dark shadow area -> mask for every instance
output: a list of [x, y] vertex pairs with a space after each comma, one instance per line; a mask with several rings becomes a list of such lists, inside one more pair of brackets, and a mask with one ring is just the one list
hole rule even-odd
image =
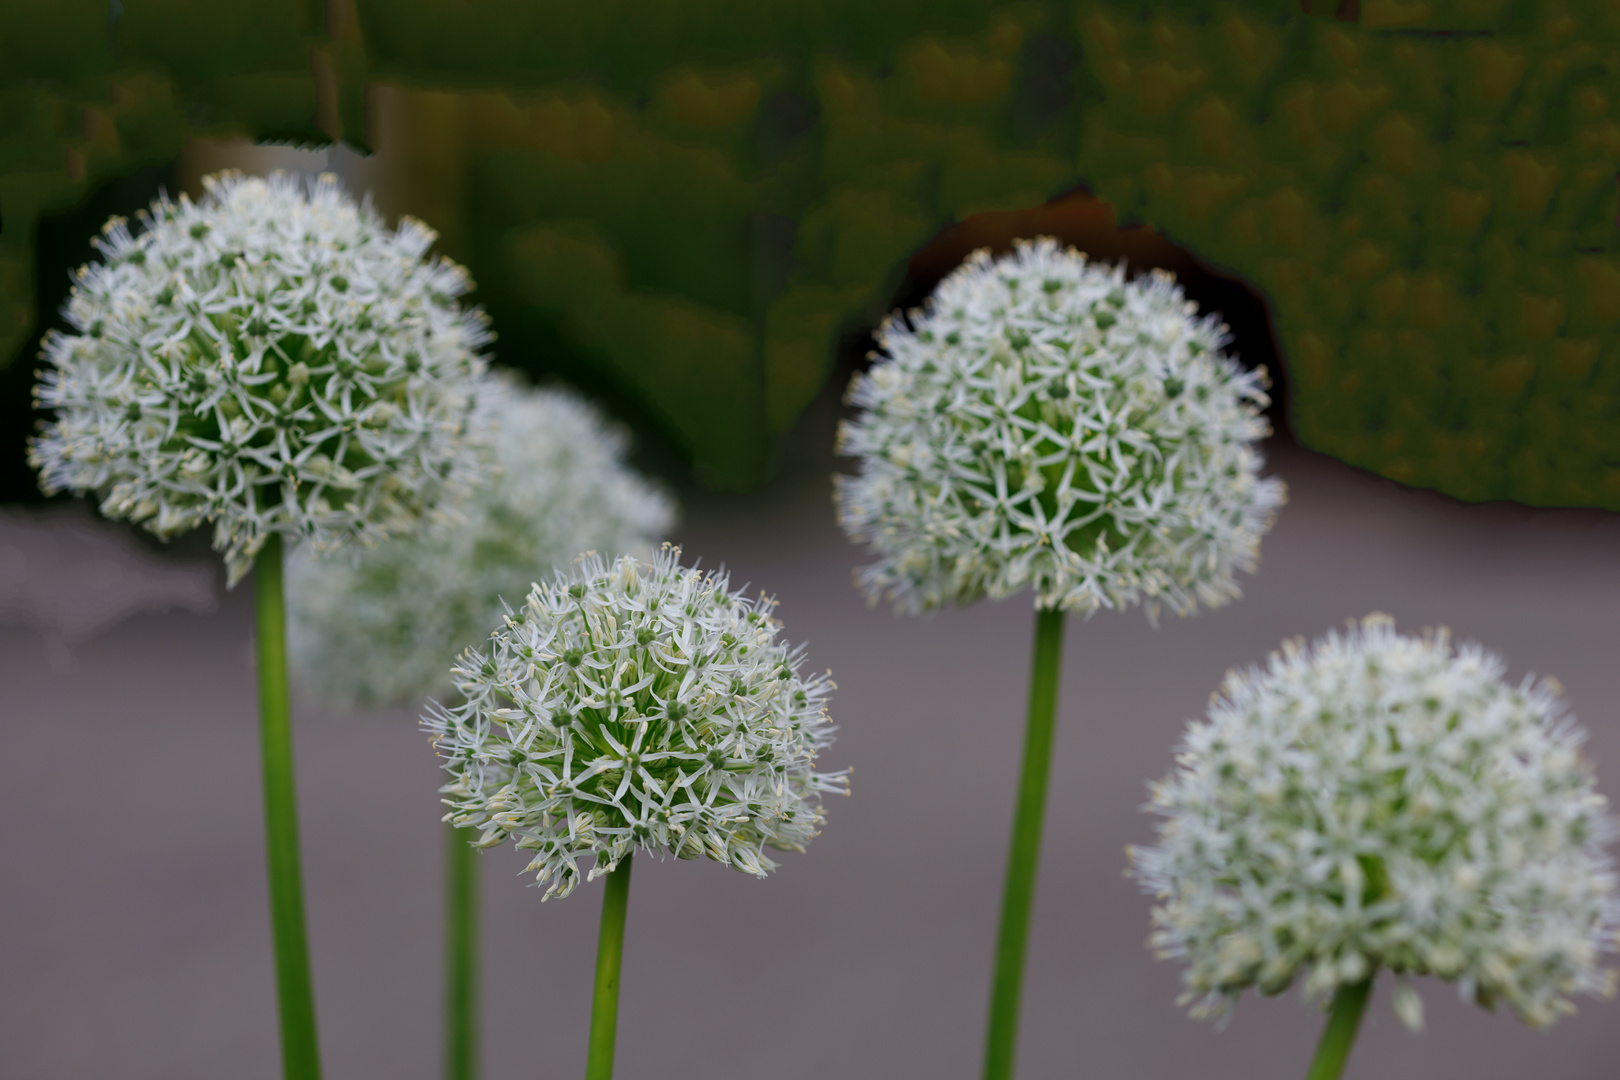
[[26, 443], [42, 415], [34, 410], [32, 389], [35, 383], [40, 340], [47, 331], [68, 329], [60, 311], [69, 297], [74, 272], [95, 256], [91, 242], [111, 215], [131, 215], [136, 208], [145, 207], [165, 188], [175, 188], [171, 165], [139, 168], [104, 184], [75, 208], [40, 219], [36, 238], [34, 272], [36, 299], [33, 328], [21, 351], [0, 370], [0, 503], [38, 503], [46, 500], [26, 459]]
[[[1271, 407], [1266, 411], [1276, 437], [1293, 442], [1288, 419], [1288, 390], [1268, 307], [1261, 296], [1241, 280], [1222, 273], [1151, 228], [1139, 225], [1117, 226], [1113, 206], [1082, 190], [1028, 210], [978, 214], [947, 228], [910, 258], [905, 277], [888, 308], [907, 311], [921, 306], [942, 279], [957, 268], [974, 249], [989, 248], [997, 256], [1011, 252], [1017, 239], [1051, 236], [1101, 262], [1125, 262], [1132, 277], [1156, 268], [1172, 272], [1188, 298], [1196, 302], [1201, 313], [1217, 312], [1230, 329], [1233, 339], [1227, 350], [1249, 368], [1264, 366], [1271, 377]], [[835, 396], [841, 397], [852, 373], [870, 366], [869, 354], [877, 347], [871, 328], [860, 328], [842, 337], [831, 381]]]

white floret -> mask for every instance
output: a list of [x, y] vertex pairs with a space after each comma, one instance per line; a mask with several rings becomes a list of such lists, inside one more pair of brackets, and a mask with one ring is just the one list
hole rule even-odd
[[102, 261], [82, 268], [64, 313], [75, 332], [47, 335], [38, 403], [56, 413], [28, 451], [44, 490], [96, 494], [106, 515], [138, 521], [165, 538], [210, 521], [233, 583], [245, 573], [269, 534], [278, 533], [326, 548], [415, 529], [477, 481], [477, 462], [466, 441], [474, 380], [484, 366], [478, 351], [489, 338], [482, 313], [461, 308], [456, 299], [471, 286], [464, 270], [447, 260], [428, 261], [433, 232], [408, 217], [390, 231], [368, 204], [355, 205], [330, 174], [304, 184], [281, 173], [262, 180], [228, 172], [206, 178], [203, 200], [161, 198], [144, 213], [138, 235], [115, 217], [96, 241]]
[[506, 376], [482, 382], [473, 430], [490, 457], [492, 476], [462, 507], [462, 520], [450, 526], [362, 549], [317, 557], [304, 553], [288, 561], [289, 642], [296, 671], [322, 698], [340, 705], [418, 704], [427, 697], [452, 692], [451, 662], [464, 647], [479, 644], [502, 619], [503, 601], [520, 602], [536, 577], [547, 577], [585, 551], [650, 557], [674, 519], [674, 504], [627, 465], [628, 440], [579, 397], [563, 391], [527, 389]]
[[570, 893], [580, 880], [579, 859], [593, 857], [589, 878], [607, 873], [634, 850], [713, 859], [760, 878], [777, 867], [764, 848], [802, 851], [823, 822], [822, 793], [847, 791], [846, 772], [816, 772], [815, 759], [834, 739], [823, 702], [833, 686], [826, 676], [800, 675], [804, 651], [781, 642], [768, 597], [750, 601], [728, 590], [727, 576], [680, 566], [679, 550], [666, 546], [648, 563], [623, 555], [610, 565], [594, 554], [532, 588], [525, 605], [505, 619], [484, 648], [466, 651], [453, 672], [464, 702], [452, 708], [434, 707], [422, 718], [452, 779], [443, 789], [450, 823], [480, 830], [483, 847], [514, 838], [516, 846], [536, 853], [529, 867], [550, 896]]
[[874, 603], [886, 595], [902, 611], [916, 612], [1034, 589], [1037, 607], [1081, 611], [1165, 604], [1179, 613], [1220, 605], [1239, 594], [1234, 571], [1254, 569], [1260, 542], [1285, 494], [1280, 481], [1260, 478], [1264, 371], [1246, 372], [1221, 351], [1228, 335], [1212, 316], [1199, 320], [1177, 285], [1162, 271], [1127, 282], [1123, 268], [1098, 265], [1044, 237], [997, 261], [981, 250], [941, 283], [924, 309], [886, 320], [877, 334], [884, 356], [850, 386], [849, 400], [863, 411], [840, 428], [840, 452], [858, 460], [858, 473], [837, 478], [840, 519], [847, 533], [880, 557], [858, 573], [859, 585]]
[[[1605, 849], [1616, 829], [1579, 749], [1583, 738], [1549, 682], [1506, 683], [1501, 660], [1472, 644], [1453, 649], [1446, 632], [1403, 637], [1385, 616], [1369, 616], [1362, 625], [1313, 643], [1289, 642], [1261, 669], [1231, 672], [1205, 720], [1191, 723], [1172, 775], [1153, 787], [1152, 810], [1164, 816], [1157, 846], [1132, 851], [1134, 872], [1158, 899], [1152, 942], [1162, 955], [1185, 960], [1184, 981], [1196, 1015], [1222, 1015], [1249, 986], [1273, 995], [1301, 978], [1308, 996], [1323, 998], [1383, 967], [1401, 976], [1431, 975], [1457, 984], [1464, 997], [1486, 1006], [1503, 1001], [1530, 1025], [1544, 1026], [1572, 1008], [1572, 994], [1611, 992], [1614, 977], [1600, 962], [1616, 943], [1615, 877]], [[1421, 1023], [1421, 1006], [1410, 986], [1401, 987], [1394, 1002], [1403, 1022]]]

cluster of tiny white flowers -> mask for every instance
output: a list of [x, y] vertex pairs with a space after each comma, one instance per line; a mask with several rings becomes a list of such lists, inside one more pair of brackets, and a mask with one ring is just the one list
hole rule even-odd
[[595, 856], [588, 880], [611, 871], [637, 848], [689, 858], [705, 856], [760, 877], [776, 867], [763, 848], [802, 851], [822, 823], [821, 793], [847, 791], [846, 772], [815, 772], [814, 759], [834, 738], [823, 703], [833, 684], [824, 676], [800, 676], [804, 650], [779, 642], [772, 600], [729, 592], [727, 575], [681, 567], [678, 549], [665, 546], [649, 564], [624, 555], [610, 565], [594, 554], [531, 590], [525, 607], [508, 617], [484, 650], [469, 649], [454, 670], [463, 705], [431, 708], [423, 719], [453, 780], [444, 787], [450, 823], [481, 830], [480, 847], [515, 837], [516, 847], [537, 852], [529, 867], [551, 895], [568, 895], [580, 880], [579, 858]]
[[409, 218], [390, 231], [368, 204], [356, 205], [329, 174], [306, 184], [280, 173], [264, 180], [227, 172], [206, 179], [203, 200], [161, 198], [140, 216], [145, 227], [137, 234], [115, 217], [95, 242], [103, 261], [81, 269], [64, 315], [77, 332], [47, 336], [38, 403], [57, 412], [29, 448], [44, 491], [96, 492], [105, 515], [138, 521], [165, 538], [211, 520], [233, 584], [248, 569], [267, 536], [278, 532], [325, 548], [415, 528], [477, 476], [477, 462], [465, 443], [474, 379], [483, 369], [477, 350], [489, 339], [483, 315], [458, 305], [470, 282], [463, 268], [424, 258], [436, 234]]
[[1234, 569], [1253, 570], [1259, 544], [1285, 494], [1279, 481], [1258, 476], [1263, 461], [1255, 443], [1266, 435], [1264, 371], [1246, 372], [1220, 350], [1229, 338], [1214, 316], [1200, 320], [1171, 277], [1161, 271], [1127, 282], [1123, 268], [1089, 264], [1085, 256], [1044, 237], [997, 261], [981, 249], [941, 283], [924, 310], [884, 321], [877, 337], [886, 357], [852, 383], [848, 400], [864, 411], [840, 429], [840, 453], [859, 459], [859, 474], [837, 478], [840, 519], [847, 533], [881, 556], [858, 573], [862, 589], [874, 603], [887, 594], [902, 611], [916, 612], [1034, 588], [1038, 607], [1083, 611], [1163, 602], [1181, 614], [1238, 596]]
[[1154, 787], [1151, 809], [1164, 816], [1157, 846], [1131, 852], [1135, 875], [1158, 897], [1152, 942], [1161, 955], [1185, 959], [1184, 984], [1195, 1015], [1223, 1015], [1245, 988], [1278, 994], [1303, 973], [1306, 995], [1323, 998], [1383, 967], [1404, 978], [1394, 1003], [1404, 1022], [1421, 1023], [1420, 1003], [1404, 976], [1431, 975], [1457, 983], [1464, 998], [1488, 1006], [1504, 1001], [1529, 1025], [1545, 1025], [1571, 1010], [1570, 994], [1610, 992], [1614, 976], [1600, 962], [1616, 941], [1615, 879], [1604, 849], [1616, 830], [1579, 750], [1583, 738], [1549, 682], [1506, 683], [1501, 660], [1473, 645], [1453, 648], [1444, 630], [1421, 638], [1399, 635], [1386, 615], [1309, 645], [1287, 642], [1264, 669], [1230, 672], [1206, 719], [1191, 724], [1172, 775]]
[[537, 576], [547, 576], [585, 551], [650, 556], [674, 519], [673, 502], [627, 466], [628, 439], [573, 393], [524, 388], [509, 377], [490, 377], [481, 386], [473, 430], [490, 452], [493, 475], [461, 508], [463, 520], [453, 526], [325, 557], [296, 556], [288, 562], [289, 645], [296, 671], [321, 697], [336, 704], [376, 706], [415, 702], [453, 689], [449, 668], [462, 647], [482, 640], [503, 615], [503, 599], [520, 602]]

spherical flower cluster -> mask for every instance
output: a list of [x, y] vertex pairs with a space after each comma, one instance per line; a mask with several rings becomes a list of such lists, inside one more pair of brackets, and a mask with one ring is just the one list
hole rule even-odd
[[981, 250], [941, 283], [925, 309], [885, 321], [877, 335], [886, 357], [852, 383], [848, 399], [864, 411], [840, 430], [840, 452], [859, 459], [858, 475], [838, 477], [839, 515], [847, 534], [875, 549], [880, 559], [859, 572], [859, 583], [873, 603], [886, 594], [903, 611], [916, 612], [1034, 588], [1038, 607], [1088, 612], [1146, 601], [1151, 614], [1162, 601], [1181, 614], [1237, 596], [1234, 569], [1253, 569], [1260, 539], [1284, 497], [1281, 482], [1258, 477], [1262, 461], [1255, 442], [1267, 434], [1263, 371], [1247, 372], [1220, 351], [1228, 336], [1213, 316], [1200, 320], [1173, 280], [1161, 271], [1127, 282], [1123, 268], [1089, 264], [1084, 255], [1042, 238], [997, 261]]
[[306, 185], [281, 173], [265, 180], [227, 173], [207, 178], [202, 201], [158, 199], [137, 235], [115, 217], [96, 241], [103, 261], [83, 268], [64, 314], [77, 332], [47, 336], [38, 403], [57, 412], [29, 449], [45, 491], [96, 492], [104, 514], [138, 521], [165, 538], [211, 520], [234, 584], [272, 532], [306, 540], [321, 548], [414, 528], [477, 475], [476, 460], [465, 443], [473, 380], [484, 364], [476, 352], [489, 336], [481, 313], [461, 309], [456, 298], [470, 287], [465, 271], [446, 260], [425, 260], [435, 233], [408, 218], [391, 232], [368, 204], [357, 206], [328, 174]]
[[325, 699], [341, 705], [384, 705], [414, 702], [453, 689], [449, 666], [463, 646], [481, 641], [503, 616], [503, 598], [519, 602], [536, 576], [548, 576], [586, 550], [649, 556], [674, 517], [673, 504], [626, 465], [627, 438], [572, 393], [524, 388], [512, 379], [491, 377], [482, 382], [473, 429], [491, 454], [494, 476], [462, 506], [463, 520], [454, 526], [326, 557], [297, 556], [289, 562], [289, 640], [294, 663], [303, 678]]
[[[1457, 983], [1463, 997], [1487, 1006], [1503, 1001], [1530, 1025], [1546, 1025], [1571, 1008], [1569, 994], [1610, 990], [1613, 976], [1599, 964], [1616, 939], [1615, 879], [1603, 848], [1616, 831], [1579, 748], [1583, 738], [1548, 682], [1506, 683], [1501, 660], [1473, 645], [1453, 649], [1446, 632], [1400, 636], [1387, 616], [1371, 616], [1344, 634], [1287, 643], [1265, 668], [1230, 673], [1204, 721], [1192, 723], [1172, 775], [1154, 787], [1151, 809], [1163, 815], [1157, 846], [1132, 852], [1135, 874], [1159, 899], [1152, 942], [1162, 955], [1186, 960], [1184, 980], [1195, 1015], [1222, 1015], [1246, 987], [1278, 994], [1303, 973], [1306, 994], [1322, 998], [1385, 967], [1400, 976], [1431, 975]], [[1394, 1002], [1402, 1019], [1416, 1028], [1422, 1016], [1415, 992], [1403, 981]]]
[[551, 895], [568, 895], [580, 880], [579, 858], [594, 855], [590, 878], [610, 872], [637, 848], [691, 858], [705, 856], [761, 878], [777, 865], [763, 849], [803, 850], [822, 822], [821, 793], [848, 791], [845, 772], [815, 772], [815, 759], [834, 737], [822, 703], [833, 686], [825, 676], [800, 676], [804, 650], [777, 641], [780, 625], [770, 614], [774, 601], [729, 592], [727, 575], [681, 567], [678, 549], [664, 547], [649, 564], [624, 555], [610, 565], [593, 555], [533, 588], [524, 607], [508, 617], [484, 650], [469, 649], [454, 670], [463, 705], [432, 708], [423, 719], [453, 780], [443, 788], [453, 825], [482, 829], [481, 847], [515, 836], [517, 847], [537, 852], [529, 867]]

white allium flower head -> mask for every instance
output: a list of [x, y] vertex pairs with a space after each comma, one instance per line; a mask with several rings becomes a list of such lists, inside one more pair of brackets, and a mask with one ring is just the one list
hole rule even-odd
[[674, 518], [674, 504], [627, 465], [628, 439], [577, 395], [563, 391], [528, 389], [506, 375], [482, 380], [473, 431], [492, 459], [493, 478], [461, 506], [462, 522], [370, 547], [316, 557], [304, 552], [289, 560], [289, 637], [293, 662], [301, 677], [322, 697], [336, 704], [373, 706], [413, 703], [454, 690], [449, 667], [462, 648], [483, 639], [504, 614], [503, 598], [520, 602], [536, 576], [547, 576], [585, 550], [650, 557]]
[[1152, 810], [1162, 815], [1157, 846], [1131, 851], [1134, 872], [1157, 897], [1152, 942], [1161, 955], [1185, 960], [1184, 982], [1195, 1016], [1222, 1016], [1247, 987], [1278, 994], [1302, 975], [1306, 995], [1321, 999], [1383, 967], [1402, 978], [1394, 1000], [1398, 1016], [1415, 1028], [1421, 1021], [1421, 1005], [1405, 977], [1429, 974], [1457, 984], [1463, 997], [1489, 1007], [1503, 1001], [1530, 1025], [1544, 1026], [1571, 1009], [1571, 994], [1611, 992], [1614, 975], [1599, 965], [1616, 940], [1615, 877], [1604, 849], [1616, 830], [1580, 750], [1583, 738], [1549, 681], [1506, 682], [1502, 661], [1474, 645], [1453, 647], [1445, 630], [1404, 637], [1387, 616], [1375, 615], [1312, 644], [1290, 641], [1264, 667], [1230, 672], [1206, 719], [1191, 724], [1173, 773], [1153, 788]]
[[879, 559], [859, 571], [858, 581], [872, 603], [887, 595], [901, 611], [916, 612], [1034, 589], [1037, 608], [1086, 612], [1146, 602], [1151, 615], [1162, 602], [1182, 614], [1238, 596], [1233, 570], [1253, 570], [1261, 537], [1285, 495], [1280, 481], [1261, 478], [1258, 441], [1266, 435], [1264, 371], [1246, 372], [1221, 351], [1229, 336], [1213, 315], [1200, 320], [1171, 277], [1160, 270], [1127, 282], [1124, 267], [1089, 263], [1084, 255], [1043, 237], [998, 260], [979, 250], [941, 283], [924, 309], [884, 321], [877, 335], [884, 357], [850, 386], [849, 400], [863, 411], [840, 429], [840, 453], [859, 459], [858, 475], [837, 477], [840, 519], [848, 535], [874, 549]]
[[277, 532], [322, 549], [415, 528], [477, 477], [476, 459], [465, 443], [473, 380], [484, 367], [477, 350], [490, 338], [482, 314], [457, 304], [471, 284], [463, 268], [425, 256], [436, 234], [408, 217], [391, 231], [367, 203], [356, 205], [329, 174], [305, 183], [279, 172], [265, 180], [228, 172], [206, 178], [203, 200], [161, 198], [140, 214], [144, 227], [136, 234], [115, 217], [95, 242], [102, 261], [82, 268], [64, 314], [76, 332], [47, 335], [38, 403], [57, 412], [29, 448], [44, 490], [98, 494], [105, 515], [138, 521], [165, 538], [211, 520], [233, 584], [246, 572], [267, 536]]
[[649, 563], [624, 555], [609, 565], [593, 554], [531, 590], [526, 605], [506, 618], [483, 650], [469, 649], [454, 670], [463, 704], [431, 708], [423, 720], [452, 779], [443, 789], [453, 825], [482, 829], [481, 847], [515, 837], [516, 846], [536, 853], [529, 867], [551, 895], [568, 895], [580, 880], [579, 858], [594, 857], [588, 880], [611, 871], [635, 849], [711, 859], [760, 878], [777, 865], [763, 849], [803, 850], [823, 822], [822, 793], [847, 791], [846, 772], [816, 772], [814, 760], [835, 734], [822, 704], [833, 686], [826, 676], [801, 675], [805, 651], [778, 640], [780, 625], [770, 614], [775, 601], [730, 592], [727, 575], [680, 566], [678, 549], [665, 546]]

